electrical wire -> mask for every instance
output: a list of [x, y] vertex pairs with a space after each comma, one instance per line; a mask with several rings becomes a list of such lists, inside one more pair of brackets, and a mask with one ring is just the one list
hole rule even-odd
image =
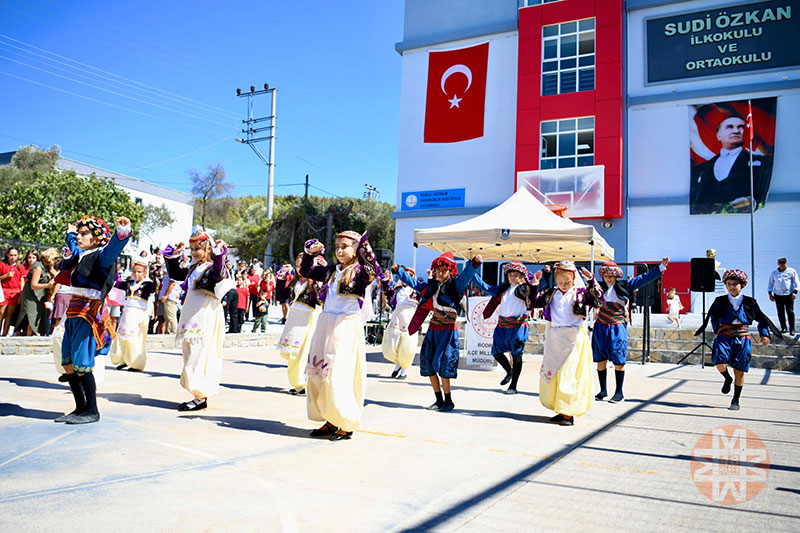
[[[230, 118], [239, 117], [236, 113], [209, 104], [205, 104], [138, 81], [123, 77], [87, 64], [79, 62], [7, 36], [0, 33], [0, 38], [8, 39], [45, 52], [54, 56], [66, 59], [70, 62], [89, 67], [90, 70], [73, 65], [24, 48], [7, 42], [0, 41], [0, 45], [15, 49], [19, 52], [41, 58], [38, 61], [52, 68], [58, 68], [62, 70], [73, 69], [86, 73], [90, 76], [106, 79], [118, 85], [125, 85], [137, 91], [143, 91], [161, 98], [174, 101], [179, 104], [197, 108], [202, 111], [219, 114]], [[66, 68], [58, 67], [45, 62], [61, 64]], [[91, 71], [98, 71], [100, 74]]]

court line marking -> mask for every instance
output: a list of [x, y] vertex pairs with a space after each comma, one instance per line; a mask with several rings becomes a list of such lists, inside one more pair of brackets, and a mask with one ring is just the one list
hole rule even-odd
[[77, 431], [77, 429], [72, 430], [51, 439], [42, 444], [41, 444], [6, 461], [0, 464], [0, 468], [4, 467], [12, 462], [17, 460], [51, 444], [52, 444], [68, 436]]

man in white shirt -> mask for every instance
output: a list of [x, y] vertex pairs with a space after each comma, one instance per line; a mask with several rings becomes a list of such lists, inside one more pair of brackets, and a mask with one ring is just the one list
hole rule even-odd
[[[717, 137], [721, 145], [720, 153], [706, 162], [696, 166], [692, 170], [690, 193], [690, 214], [703, 214], [749, 212], [751, 203], [750, 182], [750, 152], [743, 148], [745, 127], [745, 120], [740, 116], [730, 113], [717, 124]], [[756, 208], [765, 202], [771, 177], [772, 157], [752, 153], [753, 181], [753, 192], [757, 202]]]
[[787, 332], [787, 317], [788, 319], [788, 330], [792, 336], [795, 334], [795, 323], [794, 304], [800, 285], [800, 279], [796, 270], [787, 266], [787, 260], [784, 256], [777, 260], [777, 269], [773, 271], [769, 279], [768, 286], [768, 291], [770, 300], [776, 303], [782, 333]]

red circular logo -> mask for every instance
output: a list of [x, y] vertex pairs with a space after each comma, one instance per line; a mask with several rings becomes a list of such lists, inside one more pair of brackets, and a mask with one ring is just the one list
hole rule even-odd
[[494, 330], [497, 324], [497, 313], [494, 313], [489, 319], [485, 319], [483, 316], [484, 311], [490, 300], [488, 298], [474, 305], [470, 312], [470, 322], [477, 333], [487, 339], [491, 339], [493, 336]]
[[692, 478], [700, 492], [713, 502], [726, 505], [735, 505], [751, 500], [763, 489], [767, 482], [770, 468], [767, 448], [755, 433], [745, 428], [737, 426], [721, 426], [711, 430], [698, 440], [694, 448], [691, 463]]

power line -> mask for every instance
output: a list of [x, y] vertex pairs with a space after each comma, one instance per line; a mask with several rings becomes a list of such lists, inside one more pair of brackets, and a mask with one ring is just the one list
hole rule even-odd
[[[167, 120], [165, 118], [115, 104], [63, 89], [57, 87], [32, 80], [4, 71], [0, 70], [0, 74], [4, 74], [11, 77], [37, 85], [58, 91], [66, 94], [109, 106], [134, 113], [144, 116], [161, 120]], [[190, 124], [179, 123], [179, 125], [205, 132], [223, 136], [222, 132], [211, 130]]]
[[147, 169], [167, 163], [193, 154], [204, 150], [227, 140], [235, 138], [235, 136], [231, 135], [218, 140], [205, 146], [191, 151], [168, 159], [142, 167], [141, 168]]
[[121, 76], [66, 57], [4, 35], [0, 33], [0, 37], [8, 39], [45, 52], [51, 55], [65, 59], [73, 63], [87, 67], [102, 74], [97, 73], [47, 56], [0, 40], [0, 45], [15, 49], [22, 53], [39, 57], [41, 62], [52, 68], [66, 69], [52, 65], [45, 62], [57, 63], [71, 69], [84, 72], [89, 75], [108, 80], [118, 85], [126, 85], [137, 91], [142, 91], [150, 93], [161, 98], [169, 99], [181, 104], [195, 107], [201, 110], [226, 116], [231, 118], [236, 117], [234, 113], [212, 105], [199, 102], [144, 83]]
[[64, 79], [105, 92], [141, 103], [159, 108], [193, 118], [211, 123], [228, 127], [235, 127], [234, 124], [227, 123], [197, 115], [145, 100], [124, 94], [113, 90], [100, 87], [96, 85], [38, 67], [10, 58], [6, 56], [0, 55], [0, 59], [5, 59], [36, 70]]

